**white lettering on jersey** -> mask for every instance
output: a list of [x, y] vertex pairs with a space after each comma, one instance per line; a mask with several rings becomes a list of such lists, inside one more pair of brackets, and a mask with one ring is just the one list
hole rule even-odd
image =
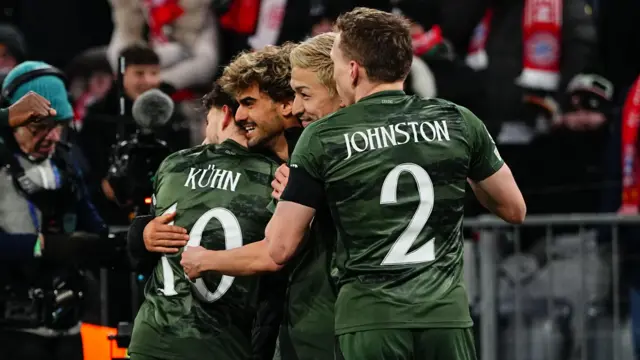
[[367, 129], [364, 131], [359, 131], [343, 134], [347, 150], [347, 155], [346, 159], [350, 159], [354, 152], [359, 153], [394, 146], [406, 144], [410, 141], [416, 143], [421, 142], [446, 141], [450, 141], [450, 137], [446, 121], [440, 121], [410, 122], [404, 122], [386, 126]]
[[195, 168], [193, 167], [189, 169], [189, 173], [183, 187], [190, 187], [193, 191], [197, 188], [212, 188], [225, 190], [235, 192], [240, 178], [241, 174], [233, 171], [217, 168], [212, 164], [203, 169], [204, 168]]

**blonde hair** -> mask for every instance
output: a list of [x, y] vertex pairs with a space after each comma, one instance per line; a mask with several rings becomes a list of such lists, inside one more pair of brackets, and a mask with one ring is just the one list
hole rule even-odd
[[337, 34], [332, 32], [328, 32], [316, 36], [301, 43], [292, 50], [290, 56], [291, 66], [309, 70], [315, 73], [318, 79], [328, 90], [331, 96], [336, 95], [336, 85], [333, 77], [334, 69], [333, 62], [330, 57], [330, 52]]
[[275, 101], [279, 102], [292, 100], [295, 95], [289, 84], [291, 73], [291, 68], [289, 56], [295, 44], [287, 43], [280, 46], [267, 46], [258, 51], [248, 52], [244, 52], [234, 58], [232, 62], [225, 68], [221, 77], [218, 82], [222, 87], [225, 92], [234, 96], [254, 85], [258, 85], [260, 91], [266, 93]]

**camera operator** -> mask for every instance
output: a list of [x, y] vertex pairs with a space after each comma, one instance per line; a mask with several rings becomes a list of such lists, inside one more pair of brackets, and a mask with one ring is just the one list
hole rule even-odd
[[39, 103], [41, 112], [48, 111], [48, 117], [40, 116], [38, 120], [13, 129], [6, 127], [0, 129], [0, 285], [0, 348], [7, 359], [83, 359], [80, 323], [84, 293], [84, 277], [80, 267], [93, 259], [92, 255], [100, 249], [98, 239], [108, 230], [90, 202], [73, 154], [72, 147], [59, 139], [73, 115], [62, 72], [45, 63], [28, 61], [20, 64], [9, 73], [3, 82], [0, 107], [10, 107], [9, 116], [17, 107], [23, 119], [32, 117], [29, 104]]
[[[89, 181], [92, 198], [102, 216], [109, 225], [129, 225], [130, 204], [118, 203], [111, 185], [106, 179], [108, 171], [111, 165], [113, 150], [119, 136], [119, 141], [128, 140], [139, 128], [133, 119], [132, 110], [133, 102], [142, 94], [151, 89], [159, 88], [165, 90], [160, 77], [160, 61], [158, 55], [150, 48], [144, 45], [133, 45], [124, 49], [119, 55], [124, 58], [125, 66], [121, 87], [115, 84], [103, 99], [88, 108], [78, 140], [91, 168]], [[167, 142], [173, 152], [189, 146], [188, 131], [181, 131], [180, 127], [184, 119], [176, 110], [167, 124], [154, 132], [156, 137]], [[120, 106], [121, 94], [124, 99], [124, 116], [120, 116]]]

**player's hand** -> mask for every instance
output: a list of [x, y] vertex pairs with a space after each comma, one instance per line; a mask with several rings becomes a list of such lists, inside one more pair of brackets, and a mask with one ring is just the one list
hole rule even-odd
[[181, 227], [173, 225], [167, 225], [175, 218], [175, 213], [168, 214], [157, 217], [147, 224], [143, 232], [143, 236], [145, 247], [149, 252], [166, 253], [176, 253], [187, 244], [189, 237], [187, 234], [187, 230]]
[[288, 181], [289, 173], [289, 168], [285, 163], [276, 170], [275, 177], [271, 184], [272, 188], [274, 189], [272, 193], [272, 197], [279, 201], [282, 193]]
[[192, 280], [196, 279], [200, 277], [203, 271], [202, 262], [203, 264], [202, 258], [207, 250], [200, 246], [190, 246], [185, 248], [185, 251], [183, 251], [181, 260], [180, 264], [184, 269], [186, 275]]
[[33, 121], [38, 121], [48, 117], [56, 115], [56, 110], [51, 107], [51, 103], [46, 99], [40, 95], [32, 91], [30, 91], [9, 107], [9, 125], [13, 128], [22, 126]]

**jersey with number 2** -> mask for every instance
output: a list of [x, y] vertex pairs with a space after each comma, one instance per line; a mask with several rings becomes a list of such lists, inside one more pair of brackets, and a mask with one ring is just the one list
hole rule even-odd
[[499, 170], [503, 163], [483, 123], [468, 110], [446, 101], [408, 96], [400, 91], [384, 91], [365, 98], [307, 127], [297, 145], [291, 158], [291, 168], [299, 167], [324, 184], [326, 198], [338, 233], [336, 256], [339, 291], [335, 308], [336, 334], [377, 329], [404, 328], [464, 328], [472, 325], [462, 277], [463, 260], [462, 226], [466, 179], [481, 181]]
[[[155, 215], [176, 212], [175, 224], [188, 230], [190, 239], [187, 246], [201, 246], [213, 250], [233, 249], [263, 239], [265, 227], [271, 215], [267, 208], [272, 190], [270, 184], [277, 164], [266, 157], [251, 153], [236, 143], [228, 140], [220, 145], [205, 145], [173, 154], [165, 160], [158, 171], [155, 188]], [[258, 277], [235, 278], [214, 273], [205, 273], [202, 278], [192, 282], [187, 279], [180, 264], [182, 250], [178, 254], [163, 256], [156, 267], [145, 288], [145, 300], [136, 317], [131, 344], [129, 351], [164, 359], [248, 359], [251, 352], [251, 332], [256, 310]]]

